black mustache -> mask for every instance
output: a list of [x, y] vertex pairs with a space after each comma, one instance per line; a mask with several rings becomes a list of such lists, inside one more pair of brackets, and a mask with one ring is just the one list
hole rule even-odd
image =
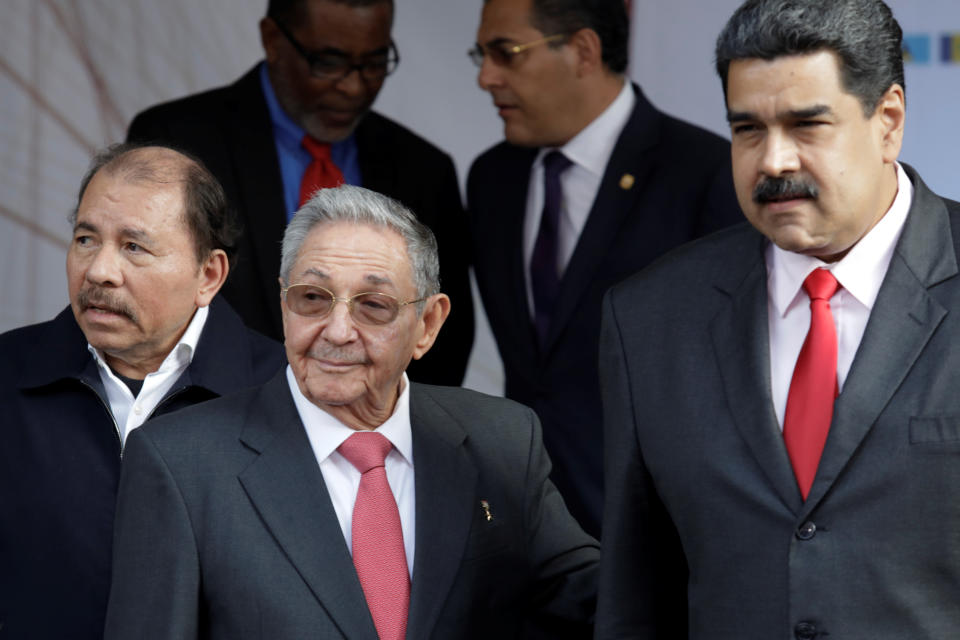
[[77, 295], [77, 304], [83, 310], [94, 307], [123, 315], [132, 321], [136, 323], [137, 319], [133, 310], [121, 300], [101, 288], [89, 288], [80, 291]]
[[763, 203], [800, 198], [817, 198], [819, 194], [819, 189], [816, 184], [801, 178], [786, 177], [784, 178], [769, 178], [765, 179], [755, 187], [752, 197], [754, 202]]

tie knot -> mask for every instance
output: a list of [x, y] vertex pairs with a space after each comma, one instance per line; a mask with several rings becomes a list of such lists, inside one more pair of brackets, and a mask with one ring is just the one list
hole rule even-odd
[[310, 154], [313, 159], [326, 160], [332, 161], [331, 154], [331, 144], [319, 142], [308, 135], [305, 135], [300, 143]]
[[544, 170], [547, 176], [558, 176], [572, 164], [572, 161], [557, 149], [546, 154], [543, 159]]
[[807, 276], [802, 286], [811, 300], [820, 299], [829, 300], [836, 292], [839, 287], [839, 285], [836, 279], [829, 270], [821, 268], [817, 268]]
[[338, 447], [338, 451], [362, 474], [374, 468], [384, 466], [385, 458], [392, 448], [392, 445], [388, 439], [379, 433], [366, 431], [356, 433], [350, 436]]

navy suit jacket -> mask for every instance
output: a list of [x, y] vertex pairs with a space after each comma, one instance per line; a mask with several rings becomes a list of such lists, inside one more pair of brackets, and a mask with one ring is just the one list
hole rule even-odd
[[[250, 327], [277, 340], [283, 340], [279, 295], [280, 245], [287, 220], [281, 177], [269, 113], [261, 87], [258, 67], [254, 67], [234, 84], [152, 107], [135, 117], [128, 130], [128, 140], [167, 143], [199, 157], [222, 184], [232, 207], [236, 209], [244, 229], [238, 245], [240, 253], [222, 293]], [[397, 199], [412, 210], [435, 234], [439, 248], [441, 289], [451, 297], [452, 310], [433, 348], [423, 359], [413, 362], [408, 372], [413, 380], [427, 383], [457, 385], [462, 382], [473, 341], [473, 312], [468, 270], [469, 246], [466, 224], [455, 169], [449, 156], [422, 138], [389, 119], [372, 112], [367, 114], [354, 132], [363, 186]]]
[[[102, 636], [109, 588], [114, 510], [121, 463], [120, 437], [94, 360], [87, 349], [87, 342], [68, 307], [53, 320], [0, 334], [0, 640], [61, 638], [99, 640]], [[280, 344], [247, 329], [225, 301], [215, 298], [190, 365], [154, 411], [156, 416], [269, 380], [286, 360]]]
[[[915, 187], [912, 205], [843, 388], [836, 401], [830, 430], [810, 493], [804, 502], [796, 483], [771, 400], [765, 238], [746, 223], [683, 248], [610, 292], [604, 310], [601, 354], [607, 366], [601, 370], [607, 435], [607, 501], [597, 638], [608, 639], [768, 640], [772, 638], [847, 638], [881, 640], [939, 640], [956, 637], [960, 626], [960, 499], [960, 281], [957, 256], [960, 245], [960, 204], [933, 195], [910, 167], [905, 167]], [[662, 314], [648, 314], [642, 302], [652, 297], [664, 301]]]
[[[282, 372], [263, 387], [171, 415], [133, 433], [128, 444], [118, 503], [114, 574], [106, 636], [107, 640], [195, 639], [298, 640], [308, 638], [376, 640], [376, 632], [323, 477], [289, 391], [286, 377]], [[416, 500], [416, 538], [407, 637], [411, 640], [477, 638], [590, 638], [599, 546], [577, 526], [548, 477], [550, 464], [541, 442], [538, 422], [530, 410], [508, 401], [460, 389], [411, 384], [410, 401]], [[480, 505], [486, 500], [491, 519]]]
[[[728, 143], [720, 137], [658, 112], [635, 86], [636, 105], [614, 149], [584, 229], [561, 281], [560, 299], [544, 350], [539, 349], [530, 317], [522, 256], [522, 239], [530, 169], [538, 150], [501, 143], [478, 157], [470, 171], [467, 191], [475, 273], [484, 306], [504, 364], [507, 396], [534, 408], [542, 421], [546, 446], [554, 462], [554, 481], [586, 531], [599, 536], [603, 496], [601, 405], [597, 368], [601, 297], [607, 289], [674, 247], [706, 233], [743, 219], [733, 191]], [[658, 313], [658, 301], [649, 301], [650, 313]]]

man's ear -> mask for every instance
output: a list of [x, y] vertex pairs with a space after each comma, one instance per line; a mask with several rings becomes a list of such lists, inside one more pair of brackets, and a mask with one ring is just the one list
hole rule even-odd
[[229, 273], [229, 261], [225, 252], [220, 249], [215, 249], [210, 253], [205, 262], [201, 265], [199, 286], [195, 298], [195, 304], [199, 307], [208, 306], [224, 283]]
[[265, 17], [260, 20], [259, 25], [260, 36], [267, 63], [274, 64], [279, 56], [279, 42], [283, 37], [272, 18]]
[[884, 161], [890, 163], [896, 160], [901, 150], [905, 123], [905, 97], [903, 87], [895, 82], [879, 100], [875, 114], [879, 119], [881, 137], [881, 145]]
[[603, 69], [602, 52], [602, 43], [600, 38], [594, 30], [589, 28], [582, 28], [569, 36], [568, 44], [576, 55], [576, 69], [578, 77], [583, 77]]
[[413, 354], [413, 359], [419, 359], [429, 351], [435, 341], [440, 329], [450, 312], [451, 306], [449, 297], [445, 294], [440, 293], [429, 297], [424, 303], [424, 309], [419, 319], [418, 328], [420, 334], [415, 344]]

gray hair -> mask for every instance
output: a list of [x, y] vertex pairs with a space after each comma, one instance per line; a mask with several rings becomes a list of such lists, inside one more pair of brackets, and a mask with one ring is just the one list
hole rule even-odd
[[[376, 192], [356, 186], [342, 185], [335, 188], [321, 189], [297, 211], [285, 231], [282, 243], [281, 270], [280, 275], [286, 287], [290, 285], [291, 272], [306, 238], [314, 228], [321, 224], [341, 222], [385, 228], [395, 231], [404, 239], [412, 271], [418, 298], [425, 298], [440, 292], [438, 248], [434, 235], [430, 229], [418, 220], [412, 212], [398, 201]], [[418, 303], [418, 311], [422, 311], [423, 303]]]
[[866, 117], [872, 115], [885, 92], [895, 83], [905, 88], [902, 49], [902, 31], [888, 6], [882, 0], [747, 0], [734, 13], [719, 36], [716, 45], [716, 66], [726, 96], [729, 66], [732, 60], [755, 58], [770, 60], [782, 56], [810, 54], [826, 50], [834, 52], [839, 57], [841, 81], [845, 90], [859, 99]]

